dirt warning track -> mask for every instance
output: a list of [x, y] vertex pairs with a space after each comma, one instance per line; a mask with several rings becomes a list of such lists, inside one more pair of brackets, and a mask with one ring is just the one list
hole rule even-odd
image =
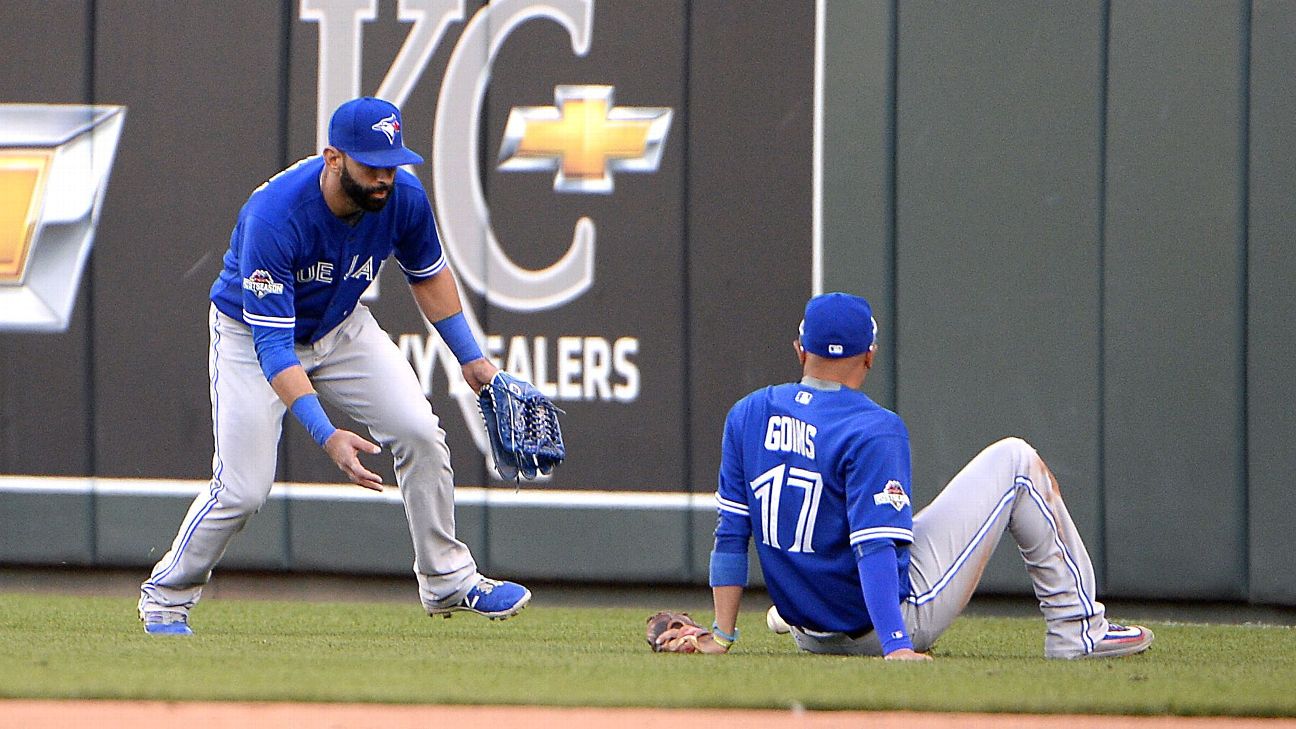
[[542, 729], [606, 729], [612, 727], [655, 729], [826, 729], [840, 727], [869, 727], [873, 729], [1032, 729], [1054, 725], [1071, 729], [1239, 729], [1243, 728], [1296, 729], [1296, 720], [1243, 718], [913, 713], [905, 712], [843, 712], [610, 708], [572, 708], [517, 706], [424, 706], [369, 704], [319, 704], [299, 703], [0, 700], [0, 729], [66, 726], [87, 726], [99, 729], [137, 729], [141, 726], [184, 726], [199, 729], [296, 729], [423, 729], [430, 726], [506, 726]]

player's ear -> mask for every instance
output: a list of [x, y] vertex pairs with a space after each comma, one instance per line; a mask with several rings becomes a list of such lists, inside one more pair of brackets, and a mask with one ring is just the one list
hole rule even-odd
[[804, 366], [807, 360], [806, 353], [798, 339], [793, 339], [792, 344], [793, 348], [797, 355], [799, 363]]
[[342, 153], [334, 147], [326, 146], [323, 151], [322, 155], [327, 166], [331, 169], [335, 171], [338, 166], [341, 162]]

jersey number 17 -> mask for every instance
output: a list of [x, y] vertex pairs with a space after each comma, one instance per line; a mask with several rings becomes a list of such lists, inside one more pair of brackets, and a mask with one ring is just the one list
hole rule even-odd
[[[750, 487], [760, 506], [762, 541], [767, 546], [792, 552], [813, 553], [813, 535], [823, 487], [823, 480], [820, 473], [781, 464], [763, 473], [750, 483]], [[779, 537], [779, 521], [781, 502], [785, 489], [800, 489], [802, 500], [791, 544], [786, 548], [781, 545]]]

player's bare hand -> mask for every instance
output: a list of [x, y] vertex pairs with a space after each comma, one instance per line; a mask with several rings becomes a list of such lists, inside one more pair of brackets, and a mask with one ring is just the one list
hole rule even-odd
[[343, 429], [337, 429], [324, 444], [325, 451], [338, 467], [352, 483], [371, 490], [382, 491], [382, 477], [364, 467], [359, 458], [360, 452], [376, 454], [381, 451], [380, 447], [354, 433]]
[[486, 358], [480, 358], [467, 363], [462, 366], [462, 373], [465, 380], [474, 393], [480, 392], [482, 388], [489, 384], [498, 370], [498, 368]]
[[696, 625], [687, 625], [668, 629], [656, 639], [657, 649], [664, 652], [685, 653], [722, 653], [727, 652], [713, 641], [710, 634]]
[[885, 660], [910, 661], [928, 661], [932, 660], [930, 655], [919, 653], [907, 648], [901, 648], [885, 655]]

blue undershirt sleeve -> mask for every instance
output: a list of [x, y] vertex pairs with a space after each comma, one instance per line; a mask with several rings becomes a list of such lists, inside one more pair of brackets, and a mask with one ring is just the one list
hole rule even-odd
[[267, 381], [273, 380], [274, 376], [285, 369], [300, 363], [294, 352], [293, 329], [257, 326], [253, 324], [252, 329], [255, 348], [259, 363]]
[[743, 476], [743, 457], [739, 436], [744, 411], [740, 402], [727, 414], [722, 440], [722, 454], [716, 494], [717, 520], [714, 552], [738, 554], [745, 560], [752, 531], [750, 520], [746, 481]]
[[295, 332], [294, 237], [254, 213], [241, 220], [235, 232], [242, 244], [239, 256], [239, 269], [243, 279], [242, 305], [244, 322], [251, 327], [258, 361], [268, 382], [281, 371], [298, 363], [293, 349]]
[[905, 628], [899, 602], [899, 580], [895, 542], [889, 539], [876, 539], [856, 545], [854, 549], [864, 598], [869, 615], [882, 646], [884, 655], [902, 648], [913, 648], [912, 642]]
[[746, 586], [748, 579], [748, 548], [751, 532], [746, 483], [742, 474], [742, 451], [739, 436], [744, 410], [740, 402], [727, 414], [722, 441], [722, 455], [716, 495], [717, 517], [714, 548], [710, 560], [710, 583], [711, 587], [728, 586]]

